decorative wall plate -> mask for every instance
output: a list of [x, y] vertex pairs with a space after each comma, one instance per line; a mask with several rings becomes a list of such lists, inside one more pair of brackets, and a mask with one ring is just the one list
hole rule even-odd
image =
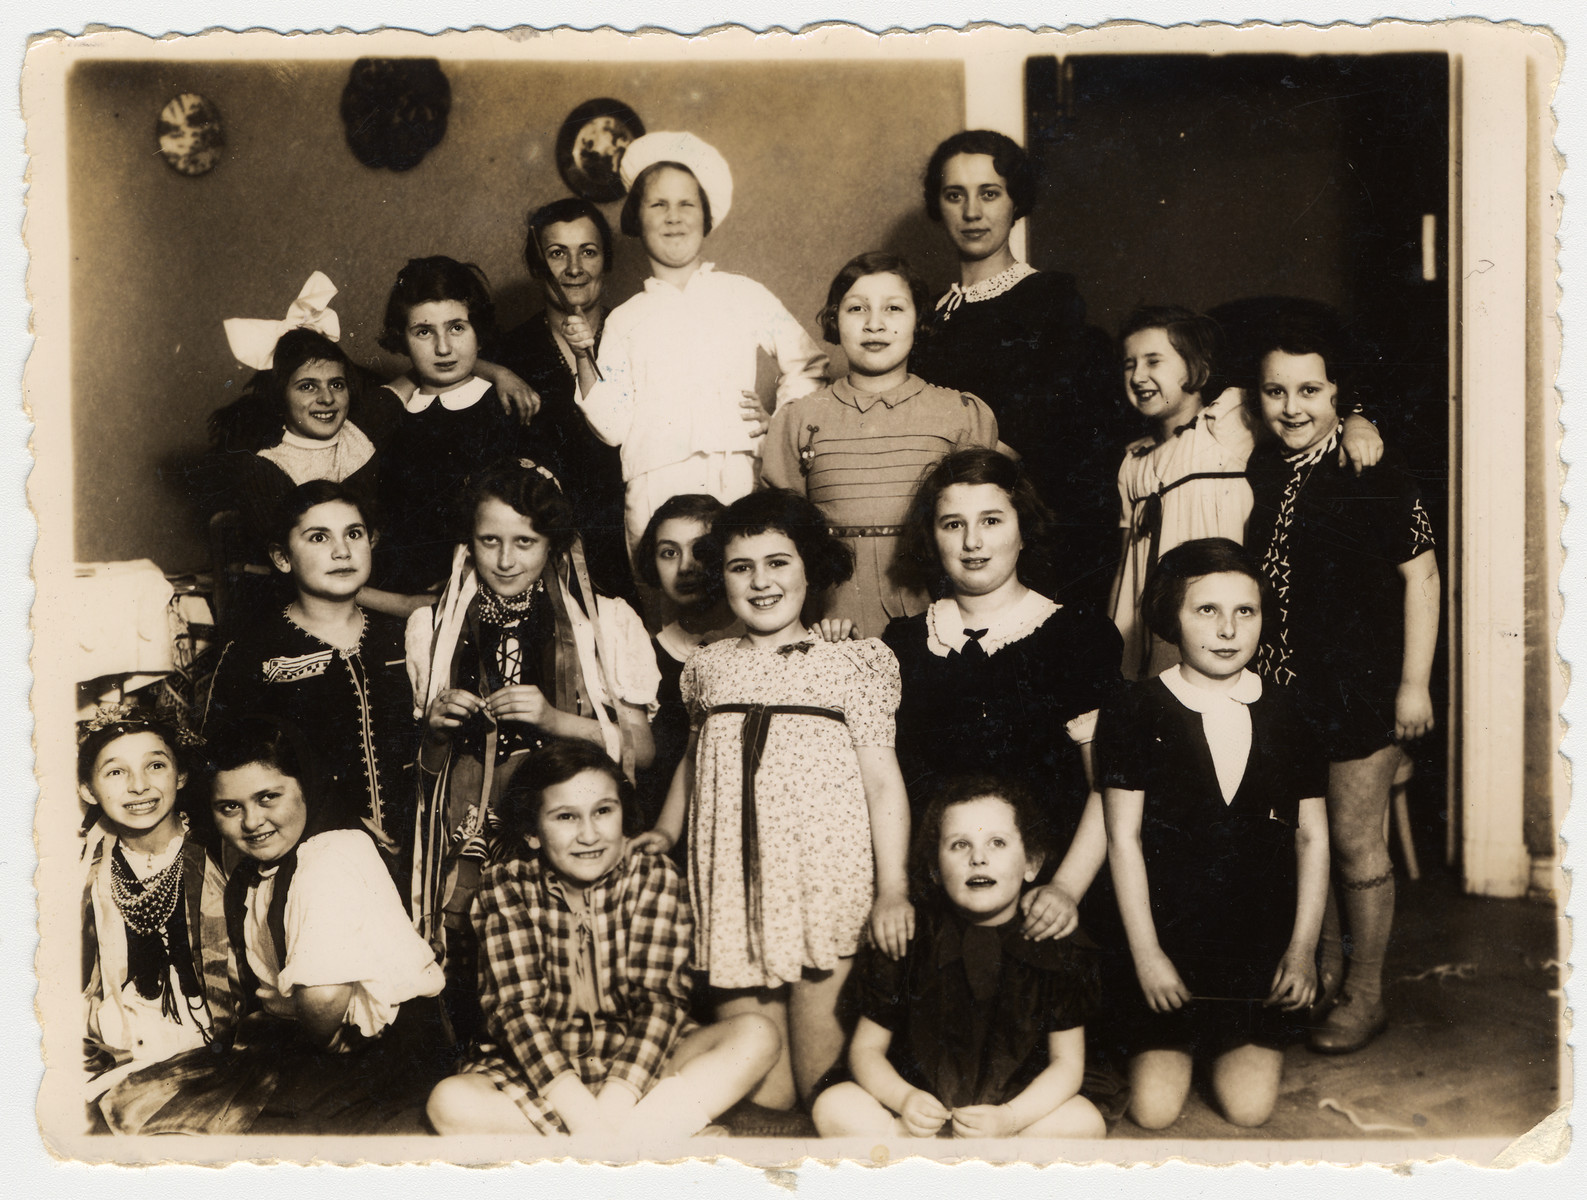
[[417, 165], [445, 136], [450, 106], [450, 85], [437, 60], [432, 58], [360, 59], [353, 63], [340, 105], [349, 147], [360, 162], [369, 167], [406, 171]]
[[630, 107], [616, 99], [600, 98], [586, 101], [574, 109], [564, 121], [559, 132], [555, 151], [558, 170], [567, 186], [577, 195], [596, 203], [605, 203], [621, 199], [626, 192], [617, 171], [623, 152], [632, 141], [645, 133], [644, 125]]
[[217, 165], [225, 143], [220, 114], [212, 103], [198, 93], [184, 93], [171, 100], [161, 111], [157, 120], [156, 133], [161, 154], [172, 168], [183, 175], [196, 176], [205, 174]]

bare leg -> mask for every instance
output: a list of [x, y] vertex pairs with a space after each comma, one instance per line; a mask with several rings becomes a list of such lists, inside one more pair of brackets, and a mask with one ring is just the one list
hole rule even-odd
[[1263, 1125], [1271, 1116], [1277, 1097], [1282, 1070], [1283, 1055], [1281, 1051], [1248, 1043], [1227, 1051], [1213, 1062], [1212, 1085], [1215, 1097], [1227, 1120], [1238, 1126], [1253, 1127]]
[[463, 1073], [443, 1079], [431, 1092], [426, 1105], [426, 1114], [437, 1132], [442, 1135], [539, 1133], [517, 1104], [484, 1076], [476, 1073]]
[[661, 1141], [685, 1137], [699, 1132], [714, 1118], [748, 1093], [776, 1065], [782, 1050], [780, 1033], [770, 1019], [755, 1013], [742, 1013], [688, 1035], [672, 1052], [663, 1079], [636, 1105], [631, 1120], [634, 1131], [647, 1139]]
[[1031, 1137], [1077, 1139], [1102, 1138], [1106, 1136], [1106, 1122], [1094, 1105], [1084, 1097], [1077, 1095], [1072, 1097], [1050, 1113], [1020, 1131], [1018, 1136]]
[[808, 1104], [816, 1084], [838, 1061], [846, 1046], [847, 1035], [838, 1018], [837, 1007], [840, 992], [852, 966], [853, 958], [843, 958], [833, 970], [823, 973], [807, 972], [805, 979], [791, 986], [788, 1010], [789, 1040], [793, 1074], [800, 1100]]
[[852, 1136], [906, 1137], [911, 1135], [900, 1119], [855, 1082], [843, 1082], [823, 1091], [813, 1106], [812, 1115], [820, 1137]]
[[1192, 1058], [1188, 1053], [1176, 1050], [1147, 1050], [1131, 1058], [1129, 1064], [1131, 1095], [1128, 1115], [1142, 1128], [1153, 1130], [1166, 1128], [1178, 1119], [1190, 1089], [1192, 1070]]
[[752, 1101], [765, 1107], [785, 1111], [793, 1108], [796, 1098], [790, 1052], [788, 987], [775, 989], [719, 991], [716, 1009], [718, 1024], [743, 1014], [759, 1016], [770, 1022], [781, 1040], [781, 1049], [777, 1060], [749, 1097]]

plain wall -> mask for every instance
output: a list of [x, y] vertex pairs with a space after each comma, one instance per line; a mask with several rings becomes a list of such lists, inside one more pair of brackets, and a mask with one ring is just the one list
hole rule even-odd
[[[357, 361], [395, 373], [407, 365], [375, 346], [387, 291], [409, 257], [441, 253], [480, 264], [493, 282], [503, 323], [520, 321], [541, 306], [521, 261], [524, 214], [567, 191], [555, 169], [554, 146], [563, 117], [583, 100], [610, 95], [631, 105], [649, 130], [690, 129], [717, 146], [735, 172], [733, 211], [706, 243], [707, 259], [766, 284], [820, 341], [813, 317], [838, 266], [859, 251], [884, 248], [905, 254], [938, 285], [958, 274], [946, 240], [922, 214], [918, 178], [933, 146], [963, 125], [964, 69], [956, 62], [772, 64], [553, 64], [476, 61], [445, 62], [453, 99], [446, 137], [406, 174], [364, 167], [347, 148], [339, 111], [348, 62], [93, 62], [75, 67], [68, 90], [76, 557], [82, 562], [150, 557], [170, 574], [207, 566], [202, 524], [181, 483], [181, 470], [203, 453], [205, 418], [250, 377], [231, 357], [221, 324], [227, 316], [280, 318], [312, 270], [323, 270], [337, 286], [343, 344]], [[156, 152], [155, 117], [171, 97], [199, 92], [219, 108], [227, 142], [221, 164], [201, 178], [182, 177]], [[613, 304], [634, 292], [646, 272], [641, 247], [618, 234], [618, 265], [605, 295]], [[605, 209], [615, 228], [620, 205]]]

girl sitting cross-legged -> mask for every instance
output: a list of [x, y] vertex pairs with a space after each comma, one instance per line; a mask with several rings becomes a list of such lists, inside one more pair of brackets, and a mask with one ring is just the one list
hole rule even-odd
[[472, 912], [481, 948], [480, 973], [487, 1037], [460, 1073], [441, 1082], [430, 1096], [427, 1112], [439, 1133], [554, 1133], [623, 1135], [656, 1142], [693, 1135], [755, 1087], [777, 1061], [781, 1040], [770, 1020], [748, 1012], [702, 1028], [688, 1018], [693, 920], [683, 881], [667, 856], [626, 853], [623, 817], [632, 811], [632, 788], [616, 764], [598, 747], [585, 741], [555, 740], [533, 753], [506, 790], [499, 813], [508, 854], [486, 870]]

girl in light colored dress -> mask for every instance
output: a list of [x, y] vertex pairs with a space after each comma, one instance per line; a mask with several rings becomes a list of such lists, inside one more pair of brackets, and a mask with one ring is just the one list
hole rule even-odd
[[877, 640], [826, 642], [807, 629], [803, 614], [809, 594], [842, 581], [853, 568], [847, 549], [829, 534], [819, 509], [789, 492], [772, 489], [730, 504], [699, 548], [700, 560], [722, 585], [746, 635], [701, 647], [685, 666], [681, 687], [694, 730], [658, 826], [635, 842], [641, 850], [666, 851], [690, 818], [690, 885], [697, 917], [696, 961], [717, 991], [719, 1016], [759, 1011], [784, 1032], [785, 1054], [753, 1098], [768, 1107], [788, 1108], [797, 1094], [805, 1100], [844, 1048], [836, 1003], [863, 933], [896, 959], [914, 931], [905, 870], [909, 823], [907, 799], [893, 746], [900, 677], [894, 656]]
[[[1253, 502], [1245, 470], [1259, 431], [1238, 388], [1213, 389], [1219, 342], [1216, 322], [1178, 306], [1142, 307], [1128, 317], [1121, 330], [1120, 345], [1126, 395], [1130, 404], [1151, 423], [1151, 433], [1129, 445], [1118, 473], [1123, 544], [1108, 610], [1126, 643], [1122, 670], [1127, 679], [1151, 678], [1179, 661], [1177, 646], [1153, 636], [1141, 612], [1146, 575], [1160, 556], [1183, 542], [1216, 536], [1241, 542]], [[1371, 421], [1353, 413], [1345, 418], [1343, 454], [1360, 469], [1377, 463], [1384, 445]]]

